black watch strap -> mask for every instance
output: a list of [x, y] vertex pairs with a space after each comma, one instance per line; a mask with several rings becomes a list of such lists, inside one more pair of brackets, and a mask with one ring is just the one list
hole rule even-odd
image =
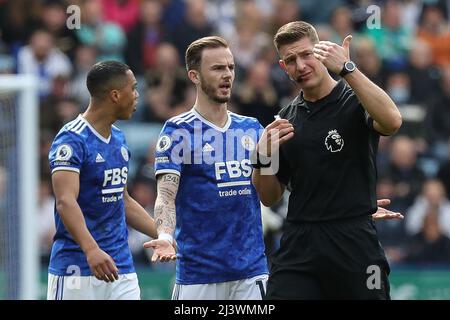
[[356, 70], [356, 66], [354, 62], [350, 60], [345, 62], [343, 68], [339, 74], [339, 76], [343, 77], [348, 74]]
[[254, 169], [267, 168], [271, 166], [271, 158], [260, 154], [255, 152], [255, 153], [252, 154], [251, 160], [251, 164]]

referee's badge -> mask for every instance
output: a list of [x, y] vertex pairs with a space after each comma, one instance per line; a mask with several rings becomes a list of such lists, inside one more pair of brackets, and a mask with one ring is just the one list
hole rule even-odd
[[243, 148], [249, 151], [253, 151], [255, 148], [255, 143], [253, 139], [249, 136], [247, 135], [243, 135], [241, 139], [241, 143], [243, 147]]
[[129, 161], [129, 156], [128, 151], [123, 145], [121, 148], [121, 153], [125, 161]]
[[342, 150], [344, 145], [344, 140], [341, 136], [337, 131], [338, 130], [332, 130], [330, 131], [329, 131], [327, 136], [325, 139], [325, 143], [326, 149], [334, 153]]

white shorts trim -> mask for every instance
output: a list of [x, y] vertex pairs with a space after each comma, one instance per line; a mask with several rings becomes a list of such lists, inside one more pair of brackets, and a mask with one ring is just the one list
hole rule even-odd
[[251, 278], [233, 281], [219, 283], [187, 285], [175, 284], [172, 296], [172, 300], [262, 300], [265, 296], [267, 286], [268, 274], [263, 274]]
[[99, 280], [93, 276], [58, 276], [48, 273], [48, 281], [47, 300], [140, 300], [140, 290], [136, 273], [122, 274], [119, 275], [119, 279], [109, 283]]

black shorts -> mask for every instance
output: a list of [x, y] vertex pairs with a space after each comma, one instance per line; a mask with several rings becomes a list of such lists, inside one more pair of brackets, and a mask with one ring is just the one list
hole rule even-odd
[[276, 252], [271, 260], [270, 274], [267, 289], [266, 299], [390, 299], [388, 275], [390, 271], [384, 252], [378, 240], [377, 233], [374, 222], [370, 216], [359, 217], [336, 221], [298, 224], [287, 223], [285, 230], [280, 243], [280, 249]]

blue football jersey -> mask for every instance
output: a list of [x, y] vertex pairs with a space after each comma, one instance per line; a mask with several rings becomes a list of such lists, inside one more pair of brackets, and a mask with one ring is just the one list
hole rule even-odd
[[260, 202], [256, 191], [251, 182], [252, 169], [250, 155], [256, 144], [263, 128], [255, 118], [245, 117], [229, 112], [227, 123], [222, 129], [204, 119], [194, 108], [191, 111], [170, 119], [165, 123], [157, 143], [155, 162], [156, 175], [167, 173], [174, 173], [180, 176], [179, 188], [176, 198], [176, 217], [177, 221], [175, 236], [178, 245], [176, 279], [178, 284], [196, 284], [215, 283], [238, 280], [268, 273], [263, 238]]
[[[123, 195], [127, 180], [128, 166], [130, 155], [123, 133], [117, 128], [113, 126], [109, 140], [102, 137], [83, 117], [79, 117], [65, 125], [56, 136], [52, 144], [49, 154], [49, 161], [52, 174], [56, 171], [61, 170], [71, 171], [79, 173], [80, 188], [77, 201], [83, 214], [88, 229], [98, 244], [100, 248], [110, 255], [116, 264], [121, 274], [134, 272], [133, 260], [128, 244], [128, 234], [126, 222]], [[50, 259], [49, 272], [56, 275], [68, 275], [79, 271], [82, 276], [92, 275], [81, 247], [74, 240], [65, 227], [55, 207], [55, 217], [56, 231]]]

